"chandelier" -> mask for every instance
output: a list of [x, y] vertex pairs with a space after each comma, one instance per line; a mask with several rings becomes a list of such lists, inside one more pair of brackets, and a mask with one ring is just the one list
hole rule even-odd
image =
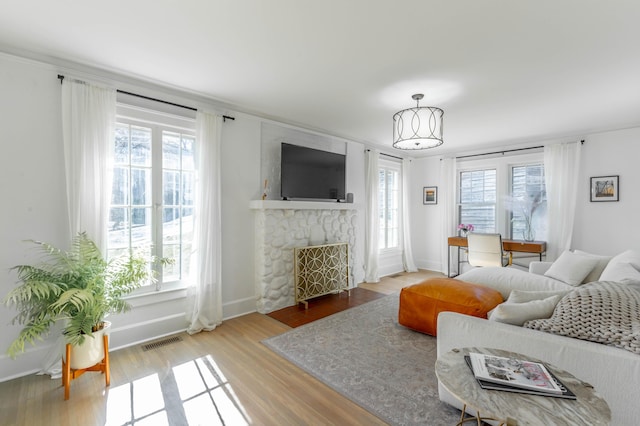
[[443, 144], [443, 110], [436, 107], [419, 107], [419, 101], [425, 96], [422, 94], [415, 94], [411, 97], [416, 101], [416, 107], [399, 111], [393, 115], [393, 147], [398, 149], [409, 150], [414, 150], [434, 148]]

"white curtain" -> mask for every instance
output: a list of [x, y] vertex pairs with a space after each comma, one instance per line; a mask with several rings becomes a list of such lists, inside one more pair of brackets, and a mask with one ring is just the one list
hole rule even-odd
[[456, 235], [457, 225], [456, 196], [457, 171], [455, 158], [443, 158], [440, 162], [440, 186], [438, 192], [438, 204], [441, 205], [441, 224], [440, 228], [442, 233], [438, 238], [441, 243], [441, 270], [445, 272], [449, 263], [453, 264], [448, 243], [448, 237]]
[[222, 121], [220, 117], [209, 113], [198, 111], [196, 119], [196, 154], [197, 158], [196, 201], [194, 232], [195, 261], [192, 270], [194, 276], [188, 289], [187, 306], [188, 333], [193, 334], [204, 330], [211, 331], [222, 322], [221, 279], [221, 218], [220, 195], [220, 146]]
[[545, 183], [547, 195], [548, 229], [546, 260], [554, 261], [563, 251], [570, 249], [572, 237], [576, 205], [577, 201], [581, 146], [580, 142], [549, 145], [544, 148]]
[[[69, 229], [72, 235], [85, 231], [106, 257], [108, 217], [111, 192], [113, 144], [116, 112], [116, 90], [92, 85], [85, 82], [63, 79], [61, 97], [63, 144], [64, 153]], [[61, 366], [60, 361], [66, 343], [60, 332], [58, 337], [42, 363], [43, 367], [39, 374], [49, 374], [53, 380], [61, 377]]]
[[379, 150], [372, 149], [365, 152], [365, 234], [365, 271], [364, 282], [379, 282], [378, 263], [379, 228], [378, 205], [378, 195], [379, 189], [378, 166]]
[[410, 173], [411, 161], [408, 159], [404, 159], [402, 163], [402, 233], [403, 253], [402, 257], [404, 270], [408, 272], [416, 272], [417, 268], [415, 265], [412, 252], [411, 241], [411, 233], [409, 207], [410, 191]]
[[62, 122], [69, 221], [71, 236], [86, 230], [88, 235], [105, 254], [107, 246], [107, 230], [112, 177], [112, 157], [116, 110], [116, 90], [94, 86], [88, 83], [64, 79], [62, 85]]

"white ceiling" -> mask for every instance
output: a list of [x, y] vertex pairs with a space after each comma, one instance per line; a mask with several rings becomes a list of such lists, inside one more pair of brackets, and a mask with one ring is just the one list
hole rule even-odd
[[444, 108], [444, 146], [417, 154], [429, 155], [539, 142], [547, 139], [578, 138], [589, 133], [640, 125], [640, 2], [633, 0], [457, 0], [190, 0], [113, 0], [100, 2], [83, 0], [4, 0], [0, 14], [0, 50], [18, 50], [93, 66], [186, 90], [233, 106], [240, 111], [249, 112], [391, 150], [392, 116], [398, 110], [416, 106], [410, 95], [424, 92], [422, 104]]

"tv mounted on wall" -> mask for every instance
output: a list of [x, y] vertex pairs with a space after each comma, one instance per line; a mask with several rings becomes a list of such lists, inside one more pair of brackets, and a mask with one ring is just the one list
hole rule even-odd
[[286, 143], [281, 143], [281, 196], [283, 200], [297, 199], [302, 200], [326, 200], [341, 201], [345, 199], [346, 161], [346, 155], [329, 152]]

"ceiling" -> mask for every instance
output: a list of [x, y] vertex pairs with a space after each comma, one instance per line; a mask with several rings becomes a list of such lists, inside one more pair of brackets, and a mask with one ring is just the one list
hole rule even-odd
[[410, 95], [424, 92], [423, 106], [437, 106], [444, 110], [444, 143], [440, 148], [403, 154], [420, 156], [467, 152], [494, 147], [530, 144], [552, 139], [578, 139], [589, 133], [640, 126], [640, 2], [633, 0], [543, 0], [531, 1], [495, 0], [474, 1], [412, 0], [199, 0], [114, 0], [99, 2], [83, 0], [4, 0], [0, 21], [0, 51], [21, 52], [92, 66], [198, 94], [243, 111], [391, 150], [393, 113], [416, 105]]

